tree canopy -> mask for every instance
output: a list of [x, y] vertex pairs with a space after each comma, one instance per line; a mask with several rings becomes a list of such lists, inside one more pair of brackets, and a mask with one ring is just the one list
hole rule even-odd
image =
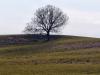
[[48, 40], [50, 39], [49, 35], [50, 37], [50, 32], [54, 32], [52, 33], [60, 31], [60, 27], [67, 24], [65, 23], [68, 21], [69, 17], [63, 13], [60, 9], [55, 7], [56, 6], [48, 5], [47, 6], [40, 8], [37, 9], [35, 13], [33, 18], [32, 18], [30, 23], [27, 23], [27, 27], [25, 29], [26, 32], [31, 33], [46, 33], [47, 39]]

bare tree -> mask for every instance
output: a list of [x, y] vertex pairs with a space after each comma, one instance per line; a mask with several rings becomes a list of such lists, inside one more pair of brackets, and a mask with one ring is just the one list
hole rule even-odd
[[28, 24], [26, 28], [25, 29], [26, 32], [35, 33], [33, 32], [38, 33], [46, 33], [47, 39], [48, 41], [50, 39], [49, 35], [50, 37], [50, 32], [58, 32], [60, 29], [59, 28], [64, 25], [65, 25], [69, 18], [67, 18], [69, 17], [64, 14], [63, 13], [60, 9], [55, 7], [56, 6], [48, 5], [47, 6], [40, 8], [37, 10], [36, 11], [34, 18], [31, 19], [33, 20], [29, 23]]

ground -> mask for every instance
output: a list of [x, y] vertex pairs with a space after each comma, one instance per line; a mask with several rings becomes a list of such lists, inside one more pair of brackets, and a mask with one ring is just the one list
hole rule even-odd
[[48, 41], [50, 42], [38, 41], [34, 41], [31, 43], [21, 44], [23, 43], [19, 44], [4, 45], [0, 47], [0, 75], [100, 75], [100, 39], [94, 38], [81, 37], [67, 36], [69, 37], [65, 36], [54, 40]]

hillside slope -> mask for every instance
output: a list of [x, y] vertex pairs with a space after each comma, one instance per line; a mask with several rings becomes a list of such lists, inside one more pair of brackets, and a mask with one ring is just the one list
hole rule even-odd
[[[4, 44], [1, 46], [0, 47], [0, 75], [100, 75], [100, 39], [94, 38], [81, 37], [71, 36], [59, 36], [59, 38], [53, 39], [52, 40], [48, 42], [42, 41], [31, 40], [31, 42], [17, 43], [16, 42], [11, 44]], [[15, 39], [19, 39], [18, 35], [17, 38]], [[23, 37], [24, 39], [26, 38], [24, 37]], [[58, 37], [57, 35], [56, 37]], [[33, 38], [32, 36], [31, 38]], [[4, 39], [3, 37], [2, 39]]]

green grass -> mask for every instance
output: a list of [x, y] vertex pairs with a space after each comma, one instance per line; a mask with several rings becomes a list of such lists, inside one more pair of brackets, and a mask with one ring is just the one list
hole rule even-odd
[[100, 39], [89, 38], [81, 37], [73, 37], [69, 38], [66, 37], [62, 38], [48, 42], [33, 42], [33, 44], [27, 45], [11, 45], [5, 46], [0, 48], [0, 75], [100, 75], [100, 47], [86, 48], [76, 49], [78, 48], [71, 48], [69, 49], [65, 47], [68, 45], [72, 45], [89, 44], [93, 43], [100, 42]]

